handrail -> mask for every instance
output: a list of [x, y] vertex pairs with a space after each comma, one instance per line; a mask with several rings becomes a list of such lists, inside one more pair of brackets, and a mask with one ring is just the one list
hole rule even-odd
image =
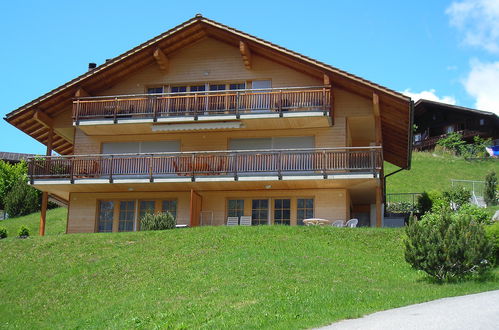
[[278, 113], [281, 117], [288, 111], [300, 112], [319, 111], [325, 116], [332, 116], [331, 93], [331, 88], [327, 86], [313, 87], [289, 87], [275, 88], [185, 92], [145, 94], [136, 94], [86, 97], [74, 98], [73, 103], [73, 119], [78, 126], [80, 120], [99, 119], [112, 119], [114, 123], [127, 118], [152, 119], [156, 122], [158, 118], [186, 116], [194, 116], [195, 121], [201, 116], [229, 114], [236, 115], [237, 119], [243, 113], [268, 112]]
[[198, 151], [163, 152], [145, 153], [132, 153], [110, 154], [91, 154], [71, 155], [49, 156], [36, 155], [34, 156], [26, 157], [26, 160], [34, 159], [67, 158], [89, 157], [112, 156], [146, 156], [177, 155], [206, 154], [215, 154], [228, 153], [232, 154], [239, 153], [272, 153], [281, 151], [290, 152], [298, 151], [296, 152], [315, 151], [313, 152], [322, 151], [337, 151], [360, 150], [381, 150], [383, 146], [370, 146], [366, 147], [340, 147], [318, 148], [314, 148], [270, 149], [261, 149], [239, 150], [220, 150]]
[[331, 174], [352, 172], [369, 173], [376, 176], [382, 168], [383, 159], [381, 147], [354, 148], [332, 148], [242, 151], [186, 152], [135, 154], [110, 154], [38, 157], [28, 158], [28, 172], [32, 183], [34, 179], [61, 178], [69, 179], [72, 183], [77, 178], [104, 178], [112, 182], [117, 178], [130, 176], [149, 178], [150, 182], [154, 182], [155, 177], [170, 176], [190, 176], [194, 182], [196, 177], [207, 175], [220, 175], [233, 176], [236, 181], [240, 175], [251, 174], [266, 174], [273, 173], [282, 179], [282, 175], [290, 173], [301, 174], [318, 174], [326, 178]]

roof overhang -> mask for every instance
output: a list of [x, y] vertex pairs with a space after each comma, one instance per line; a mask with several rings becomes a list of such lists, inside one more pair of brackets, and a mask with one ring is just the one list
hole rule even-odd
[[[134, 48], [30, 102], [6, 115], [5, 120], [42, 143], [47, 145], [50, 128], [36, 120], [36, 113], [43, 113], [48, 118], [52, 118], [71, 107], [72, 100], [79, 91], [83, 90], [93, 95], [114, 85], [128, 75], [156, 61], [154, 55], [159, 48], [162, 54], [170, 55], [182, 48], [207, 37], [213, 38], [240, 48], [241, 41], [250, 48], [251, 52], [288, 66], [294, 69], [319, 78], [327, 76], [333, 88], [341, 88], [371, 99], [374, 92], [378, 95], [380, 104], [384, 152], [384, 159], [402, 168], [409, 168], [410, 162], [412, 116], [410, 98], [392, 90], [339, 69], [219, 23], [196, 14], [197, 16], [160, 35]], [[62, 136], [55, 134], [53, 141], [53, 149], [60, 154], [64, 155], [73, 153], [73, 143]]]

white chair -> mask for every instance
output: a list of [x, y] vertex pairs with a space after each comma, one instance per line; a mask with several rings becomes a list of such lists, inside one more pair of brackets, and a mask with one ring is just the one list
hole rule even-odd
[[226, 225], [229, 226], [238, 226], [239, 224], [238, 217], [229, 217], [228, 216]]
[[240, 225], [243, 226], [251, 226], [252, 224], [252, 217], [250, 216], [241, 216], [240, 219]]
[[332, 225], [334, 227], [344, 227], [345, 225], [344, 220], [337, 220], [333, 222]]
[[354, 218], [349, 220], [348, 220], [345, 225], [345, 227], [351, 227], [349, 228], [357, 227], [358, 221], [358, 219]]

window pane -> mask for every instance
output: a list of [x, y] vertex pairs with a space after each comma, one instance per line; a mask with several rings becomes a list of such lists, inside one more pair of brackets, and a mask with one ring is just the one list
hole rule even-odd
[[303, 225], [303, 220], [305, 219], [312, 218], [314, 217], [314, 213], [313, 208], [314, 200], [310, 198], [308, 199], [298, 199], [297, 202], [297, 224], [299, 225]]
[[229, 217], [240, 217], [244, 215], [244, 200], [229, 200], [228, 203], [228, 211], [227, 213]]
[[274, 224], [279, 224], [290, 225], [290, 199], [275, 199], [274, 202]]
[[119, 225], [119, 231], [132, 231], [133, 229], [133, 225], [135, 217], [135, 201], [122, 201], [120, 202]]
[[225, 90], [226, 88], [225, 84], [214, 84], [210, 85], [210, 91]]
[[252, 200], [252, 225], [259, 225], [268, 224], [268, 200], [264, 199], [266, 200]]
[[171, 87], [171, 92], [174, 93], [186, 92], [187, 91], [187, 87], [185, 86], [173, 86], [175, 87]]
[[231, 89], [229, 90], [245, 89], [245, 83], [238, 83], [236, 84], [230, 84], [229, 88]]
[[112, 201], [100, 201], [99, 204], [99, 211], [98, 232], [112, 232], [113, 221], [114, 207], [114, 202]]
[[193, 92], [205, 91], [205, 85], [200, 85], [196, 86], [190, 86], [190, 91]]
[[175, 219], [176, 219], [177, 215], [177, 201], [175, 200], [164, 200], [162, 203], [162, 212], [170, 212]]
[[150, 94], [163, 93], [163, 87], [152, 87], [147, 89], [147, 93]]

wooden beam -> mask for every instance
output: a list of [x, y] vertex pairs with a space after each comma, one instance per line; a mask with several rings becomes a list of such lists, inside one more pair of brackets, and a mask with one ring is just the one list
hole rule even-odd
[[243, 61], [244, 65], [247, 70], [251, 70], [252, 64], [251, 52], [249, 47], [248, 44], [242, 41], [239, 42], [239, 47], [240, 51]]
[[382, 125], [381, 121], [380, 110], [379, 97], [377, 93], [373, 92], [373, 100], [372, 98], [373, 105], [373, 109], [375, 124], [375, 141], [376, 145], [381, 146], [382, 144]]
[[163, 53], [160, 48], [158, 48], [154, 51], [153, 56], [155, 59], [161, 70], [165, 72], [165, 74], [168, 70], [169, 64], [169, 60], [167, 56]]
[[35, 120], [44, 126], [48, 128], [54, 127], [53, 126], [53, 119], [44, 113], [38, 110], [34, 112], [33, 119]]
[[378, 184], [376, 188], [376, 227], [382, 227], [382, 207], [381, 202], [382, 204], [382, 195], [381, 184]]
[[80, 87], [80, 88], [76, 89], [78, 90], [76, 91], [74, 96], [77, 98], [83, 97], [87, 97], [91, 96], [86, 90]]
[[[45, 235], [46, 215], [48, 200], [48, 192], [43, 192], [42, 194], [41, 211], [40, 220], [39, 233], [40, 237]], [[46, 153], [47, 157], [52, 155], [52, 145], [53, 135], [53, 131], [52, 127], [49, 131], [47, 146]], [[48, 167], [51, 164], [47, 164]]]
[[330, 77], [326, 74], [324, 74], [323, 77], [323, 84], [326, 86], [330, 86], [331, 84]]

